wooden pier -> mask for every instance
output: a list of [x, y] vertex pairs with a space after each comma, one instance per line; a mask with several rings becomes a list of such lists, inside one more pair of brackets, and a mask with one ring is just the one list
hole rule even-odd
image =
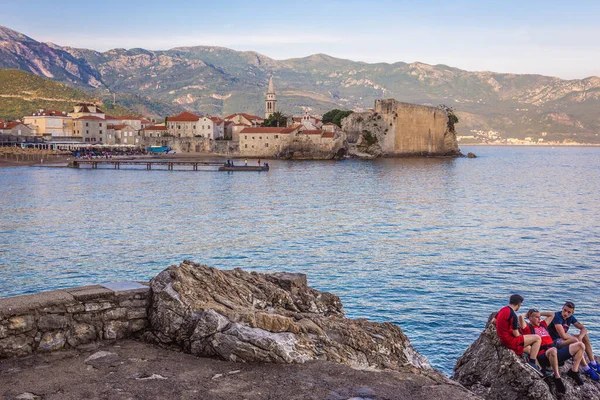
[[78, 168], [82, 166], [89, 166], [93, 169], [97, 169], [102, 166], [112, 167], [114, 169], [121, 169], [122, 166], [132, 166], [145, 167], [146, 170], [151, 170], [154, 168], [158, 170], [165, 170], [165, 168], [155, 168], [159, 166], [166, 167], [166, 170], [172, 171], [175, 170], [190, 170], [190, 169], [180, 167], [190, 167], [194, 171], [200, 170], [199, 167], [217, 167], [217, 171], [269, 171], [269, 166], [247, 166], [243, 165], [229, 166], [225, 163], [221, 162], [178, 161], [120, 160], [115, 160], [108, 159], [104, 160], [76, 160], [69, 163], [69, 167]]

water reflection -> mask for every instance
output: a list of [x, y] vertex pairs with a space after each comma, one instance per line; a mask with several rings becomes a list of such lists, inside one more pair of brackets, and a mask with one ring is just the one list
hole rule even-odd
[[[600, 148], [482, 148], [473, 148], [479, 159], [384, 159], [373, 162], [273, 162], [270, 173], [249, 174], [167, 171], [86, 170], [22, 168], [0, 169], [0, 210], [0, 297], [56, 288], [125, 279], [148, 279], [169, 265], [188, 259], [227, 269], [238, 267], [261, 271], [295, 271], [307, 273], [311, 285], [341, 296], [349, 316], [398, 323], [432, 363], [449, 374], [458, 355], [477, 337], [490, 312], [501, 307], [512, 292], [521, 292], [526, 298], [525, 307], [557, 309], [566, 298], [576, 301], [578, 315], [593, 331], [599, 331], [597, 266], [600, 259], [600, 225], [597, 217], [600, 194], [595, 183], [600, 176]], [[593, 344], [600, 345], [598, 334]]]

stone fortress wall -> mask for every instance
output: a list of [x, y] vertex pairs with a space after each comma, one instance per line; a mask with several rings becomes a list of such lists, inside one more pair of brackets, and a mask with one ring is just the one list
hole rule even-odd
[[151, 299], [150, 287], [134, 282], [125, 282], [112, 284], [88, 286], [45, 292], [37, 294], [12, 297], [0, 299], [0, 359], [4, 358], [27, 355], [36, 352], [50, 352], [70, 348], [80, 348], [93, 347], [103, 340], [115, 340], [133, 336], [137, 332], [144, 330], [148, 324], [147, 317]]
[[[460, 153], [455, 134], [448, 131], [448, 114], [440, 108], [400, 102], [394, 99], [375, 100], [375, 108], [371, 111], [352, 114], [343, 120], [342, 127], [349, 137], [355, 139], [363, 151], [377, 155], [396, 156], [429, 155], [459, 155]], [[376, 144], [369, 149], [360, 137], [366, 134], [370, 134], [376, 138]]]

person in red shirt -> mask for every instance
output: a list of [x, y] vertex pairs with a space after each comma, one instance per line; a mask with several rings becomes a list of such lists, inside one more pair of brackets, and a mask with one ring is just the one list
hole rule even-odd
[[526, 348], [529, 355], [529, 359], [526, 365], [530, 366], [538, 375], [542, 376], [540, 369], [537, 365], [536, 360], [541, 344], [541, 337], [535, 334], [521, 335], [518, 325], [518, 318], [516, 314], [524, 300], [523, 296], [514, 293], [509, 300], [509, 305], [500, 309], [496, 316], [496, 330], [501, 343], [508, 348], [514, 351], [517, 355], [521, 356]]
[[[554, 313], [550, 312], [541, 312], [534, 308], [528, 311], [527, 314], [519, 316], [519, 324], [523, 334], [538, 334], [541, 338], [541, 344], [537, 359], [539, 363], [543, 368], [547, 368], [551, 366], [554, 372], [554, 381], [556, 389], [560, 393], [565, 393], [565, 387], [560, 376], [559, 363], [567, 360], [573, 357], [573, 364], [571, 370], [566, 374], [575, 380], [578, 385], [584, 384], [578, 372], [579, 367], [584, 355], [585, 346], [582, 342], [573, 343], [566, 347], [559, 349], [556, 348], [548, 329], [554, 318]], [[524, 317], [528, 318], [530, 324], [526, 323]], [[541, 321], [541, 316], [547, 317], [544, 321]]]

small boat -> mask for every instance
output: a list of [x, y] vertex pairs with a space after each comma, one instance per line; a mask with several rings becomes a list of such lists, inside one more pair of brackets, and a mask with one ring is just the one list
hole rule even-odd
[[269, 167], [268, 165], [258, 166], [236, 165], [228, 165], [226, 164], [218, 168], [219, 171], [269, 171]]

